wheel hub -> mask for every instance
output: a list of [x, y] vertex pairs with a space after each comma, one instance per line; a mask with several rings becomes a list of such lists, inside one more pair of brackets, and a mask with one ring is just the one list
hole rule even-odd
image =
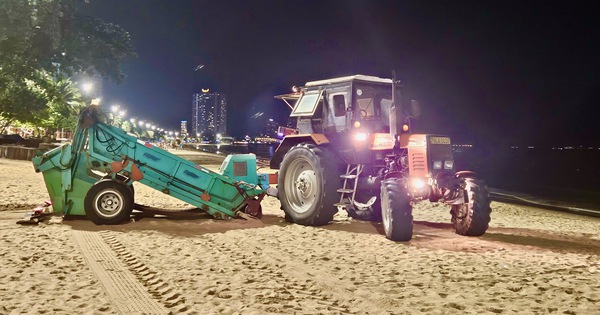
[[303, 171], [299, 176], [295, 183], [296, 188], [304, 198], [308, 197], [310, 195], [312, 186], [312, 182], [310, 176], [307, 171]]
[[116, 196], [112, 194], [107, 194], [109, 195], [102, 196], [104, 197], [100, 200], [101, 206], [104, 210], [109, 211], [114, 211], [119, 208], [120, 204], [119, 200]]
[[106, 217], [111, 217], [117, 215], [124, 206], [124, 202], [121, 195], [111, 189], [107, 189], [96, 196], [94, 200], [94, 207], [97, 214]]

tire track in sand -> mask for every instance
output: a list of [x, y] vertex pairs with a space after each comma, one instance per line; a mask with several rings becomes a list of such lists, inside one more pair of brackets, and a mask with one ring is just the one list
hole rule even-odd
[[175, 313], [179, 314], [187, 312], [189, 309], [181, 295], [171, 288], [152, 271], [125, 250], [124, 246], [113, 239], [107, 231], [100, 232], [82, 231], [73, 230], [73, 235], [91, 269], [98, 277], [107, 294], [119, 312], [123, 314], [139, 313], [148, 314], [170, 314]]
[[[310, 270], [311, 277], [307, 279], [304, 267], [301, 263], [284, 262], [278, 258], [279, 253], [264, 246], [261, 242], [247, 238], [241, 238], [226, 233], [213, 240], [215, 245], [210, 247], [211, 251], [223, 253], [227, 251], [232, 262], [245, 268], [248, 273], [252, 274], [267, 275], [284, 285], [270, 293], [265, 293], [264, 288], [256, 288], [256, 299], [263, 302], [265, 306], [272, 302], [281, 303], [292, 312], [311, 313], [362, 314], [361, 309], [367, 306], [370, 311], [376, 314], [389, 314], [386, 310], [381, 308], [378, 304], [364, 296], [357, 296], [356, 292], [346, 289], [343, 284], [324, 272], [320, 272], [314, 269]], [[304, 309], [309, 305], [293, 305], [302, 301], [313, 301], [311, 309]]]

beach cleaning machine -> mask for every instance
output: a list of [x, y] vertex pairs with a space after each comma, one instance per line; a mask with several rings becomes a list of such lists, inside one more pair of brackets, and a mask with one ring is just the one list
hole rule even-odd
[[256, 157], [252, 154], [229, 155], [223, 162], [218, 172], [213, 171], [170, 153], [131, 135], [121, 129], [101, 122], [99, 109], [95, 104], [82, 110], [72, 143], [66, 144], [44, 153], [40, 152], [32, 159], [36, 172], [42, 172], [51, 200], [54, 213], [61, 213], [67, 216], [85, 216], [97, 224], [117, 224], [128, 220], [134, 208], [134, 192], [132, 184], [136, 181], [197, 207], [218, 219], [228, 219], [245, 214], [260, 218], [262, 210], [260, 203], [269, 189], [269, 174], [259, 174], [256, 170]]

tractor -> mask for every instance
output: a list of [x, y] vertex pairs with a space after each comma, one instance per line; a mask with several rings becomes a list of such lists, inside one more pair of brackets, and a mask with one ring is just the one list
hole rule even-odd
[[491, 212], [488, 187], [473, 171], [456, 171], [450, 137], [444, 135], [411, 133], [410, 122], [420, 111], [417, 101], [402, 105], [401, 89], [395, 77], [390, 79], [364, 75], [354, 75], [330, 79], [308, 82], [303, 87], [293, 87], [294, 92], [274, 97], [284, 101], [291, 109], [290, 117], [296, 119], [295, 130], [284, 137], [270, 160], [270, 168], [279, 170], [278, 183], [278, 197], [287, 220], [301, 225], [318, 226], [328, 224], [339, 210], [343, 208], [353, 219], [381, 221], [387, 238], [394, 241], [410, 241], [413, 234], [413, 205], [419, 201], [442, 202], [450, 207], [451, 221], [457, 234], [468, 236], [481, 236], [487, 231]]

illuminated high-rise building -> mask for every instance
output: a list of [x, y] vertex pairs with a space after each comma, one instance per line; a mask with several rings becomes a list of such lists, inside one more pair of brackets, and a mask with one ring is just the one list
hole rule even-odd
[[227, 135], [227, 127], [226, 123], [227, 119], [227, 104], [226, 95], [218, 92], [210, 92], [209, 89], [203, 89], [201, 93], [195, 93], [193, 96], [193, 109], [191, 127], [194, 134], [204, 134], [209, 133]]
[[187, 136], [188, 133], [187, 128], [187, 121], [183, 120], [182, 120], [180, 124], [180, 134], [183, 136]]

